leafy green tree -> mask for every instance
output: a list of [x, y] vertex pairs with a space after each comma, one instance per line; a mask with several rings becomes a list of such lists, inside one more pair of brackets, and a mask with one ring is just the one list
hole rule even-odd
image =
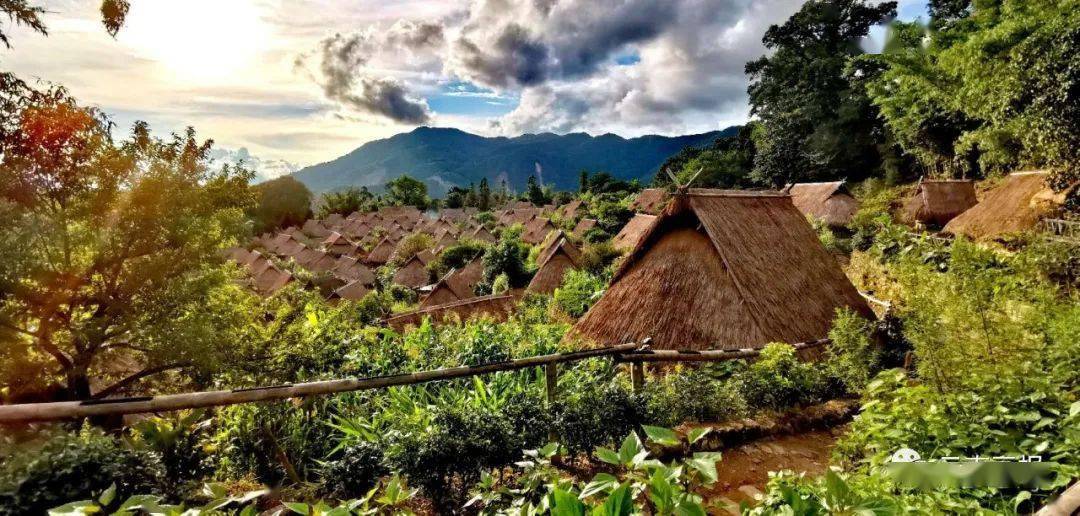
[[[145, 123], [137, 123], [129, 139], [114, 144], [108, 120], [93, 109], [81, 107], [60, 89], [36, 91], [9, 79], [0, 93], [0, 206], [5, 217], [0, 233], [3, 244], [0, 278], [0, 347], [26, 350], [22, 357], [29, 367], [16, 377], [2, 379], [9, 387], [59, 379], [68, 398], [81, 399], [108, 394], [158, 372], [200, 365], [207, 370], [224, 357], [238, 328], [246, 325], [240, 301], [246, 298], [221, 264], [220, 250], [245, 233], [244, 209], [250, 207], [249, 172], [228, 166], [212, 172], [207, 165], [210, 143], [198, 142], [193, 129], [164, 141], [153, 137]], [[91, 393], [89, 380], [117, 352], [136, 357], [137, 369], [96, 393]]]
[[321, 219], [333, 214], [347, 215], [358, 211], [363, 212], [372, 208], [376, 200], [375, 196], [365, 186], [360, 188], [352, 187], [322, 194], [316, 216]]
[[[26, 0], [1, 0], [0, 5], [0, 15], [6, 15], [9, 21], [17, 25], [25, 26], [41, 34], [47, 34], [47, 28], [41, 17], [46, 11], [43, 7], [33, 6]], [[102, 0], [100, 9], [102, 17], [102, 22], [109, 34], [115, 37], [124, 23], [129, 7], [129, 0]], [[11, 48], [10, 40], [4, 31], [0, 29], [0, 43], [6, 47]]]
[[1029, 2], [1017, 0], [990, 0], [969, 5], [965, 2], [936, 2], [945, 21], [933, 20], [929, 32], [911, 25], [894, 27], [899, 43], [894, 51], [866, 60], [879, 71], [869, 80], [867, 90], [900, 144], [927, 168], [977, 176], [1024, 167], [1047, 167], [1058, 171], [1058, 186], [1068, 185], [1080, 177], [1080, 70], [1073, 64], [1080, 49], [1080, 16], [1075, 2]]
[[421, 181], [406, 175], [402, 175], [390, 181], [386, 185], [387, 193], [386, 197], [388, 202], [392, 205], [399, 206], [413, 206], [421, 210], [426, 210], [431, 203], [428, 193], [426, 184]]
[[535, 206], [542, 206], [547, 203], [548, 197], [546, 196], [543, 188], [541, 188], [535, 176], [530, 175], [529, 179], [527, 181], [527, 188], [525, 198]]
[[260, 233], [270, 231], [289, 226], [299, 225], [312, 216], [312, 194], [305, 185], [291, 176], [283, 176], [255, 185], [252, 189], [256, 196], [256, 204], [248, 211], [254, 223], [254, 233]]
[[666, 160], [653, 180], [653, 185], [665, 187], [671, 185], [671, 179], [665, 171], [672, 173], [681, 183], [685, 183], [695, 176], [692, 187], [713, 187], [726, 188], [754, 186], [754, 182], [751, 178], [756, 152], [754, 133], [761, 133], [761, 124], [752, 122], [741, 128], [735, 136], [720, 138], [707, 147], [699, 148], [688, 147]]
[[846, 73], [851, 60], [862, 53], [859, 43], [872, 26], [895, 15], [897, 2], [891, 1], [869, 6], [864, 0], [810, 0], [783, 25], [774, 25], [766, 31], [763, 41], [772, 54], [747, 63], [746, 71], [751, 81], [749, 91], [752, 113], [760, 118], [764, 131], [756, 150], [754, 176], [757, 181], [775, 186], [794, 181], [845, 178], [855, 179], [865, 177], [879, 167], [882, 159], [879, 147], [883, 142], [876, 110], [862, 89], [854, 86]]

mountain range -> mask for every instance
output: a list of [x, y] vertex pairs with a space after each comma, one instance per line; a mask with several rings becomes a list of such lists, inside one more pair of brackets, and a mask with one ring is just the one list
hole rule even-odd
[[426, 182], [431, 196], [440, 197], [453, 185], [466, 186], [486, 177], [494, 190], [504, 179], [510, 188], [522, 192], [530, 175], [535, 175], [544, 184], [559, 190], [572, 190], [578, 187], [580, 170], [605, 171], [620, 179], [649, 182], [665, 159], [686, 147], [700, 147], [737, 132], [737, 127], [700, 134], [670, 137], [650, 135], [627, 139], [613, 134], [594, 136], [583, 133], [559, 135], [551, 133], [527, 134], [515, 137], [485, 137], [450, 128], [419, 127], [413, 131], [366, 143], [345, 155], [331, 161], [304, 168], [294, 173], [294, 177], [316, 193], [352, 186], [365, 186], [379, 191], [388, 180], [406, 174]]

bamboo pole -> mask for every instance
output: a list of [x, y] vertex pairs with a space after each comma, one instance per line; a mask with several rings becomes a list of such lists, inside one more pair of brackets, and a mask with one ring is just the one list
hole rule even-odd
[[531, 357], [475, 366], [465, 366], [370, 378], [343, 379], [274, 386], [168, 395], [65, 402], [39, 403], [0, 406], [0, 424], [24, 423], [62, 420], [95, 416], [161, 412], [303, 397], [415, 384], [473, 376], [503, 371], [509, 371], [598, 357], [613, 356], [645, 348], [635, 342], [615, 346]]
[[[741, 359], [753, 358], [760, 355], [761, 349], [717, 350], [691, 351], [681, 350], [655, 350], [649, 349], [622, 354], [617, 357], [617, 362], [624, 362], [633, 364], [651, 362], [716, 362]], [[814, 348], [825, 345], [829, 342], [828, 338], [815, 341], [795, 344], [791, 345], [798, 351]], [[632, 375], [637, 373], [632, 369]]]

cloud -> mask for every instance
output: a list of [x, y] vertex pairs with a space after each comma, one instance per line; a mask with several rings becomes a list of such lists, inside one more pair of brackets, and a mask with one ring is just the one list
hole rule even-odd
[[381, 116], [400, 123], [421, 124], [430, 120], [432, 114], [423, 100], [412, 94], [403, 81], [379, 70], [395, 65], [405, 71], [423, 71], [432, 69], [436, 53], [444, 44], [443, 28], [441, 24], [400, 20], [384, 31], [371, 26], [367, 30], [347, 35], [335, 34], [322, 40], [315, 53], [300, 56], [297, 61], [297, 67], [304, 68], [313, 60], [319, 71], [312, 77], [321, 88], [326, 98], [357, 112]]
[[254, 182], [261, 182], [295, 172], [301, 168], [296, 164], [285, 160], [265, 159], [252, 155], [245, 146], [234, 150], [222, 148], [213, 148], [210, 153], [210, 167], [217, 167], [227, 164], [234, 165], [242, 165], [246, 168], [252, 170], [255, 174]]

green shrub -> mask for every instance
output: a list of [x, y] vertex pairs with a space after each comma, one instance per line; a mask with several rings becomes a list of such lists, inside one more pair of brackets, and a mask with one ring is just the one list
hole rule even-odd
[[745, 415], [747, 411], [746, 402], [741, 398], [740, 393], [725, 381], [717, 380], [702, 370], [697, 368], [679, 371], [670, 371], [653, 381], [648, 383], [644, 392], [648, 424], [672, 427], [687, 422], [722, 422]]
[[832, 393], [832, 387], [826, 377], [813, 365], [799, 360], [793, 347], [782, 343], [770, 343], [762, 350], [760, 358], [745, 370], [736, 375], [734, 383], [739, 389], [750, 407], [776, 410], [823, 401]]
[[47, 510], [72, 500], [91, 498], [115, 484], [117, 497], [121, 499], [133, 494], [147, 492], [161, 492], [165, 487], [165, 472], [155, 454], [129, 448], [120, 441], [96, 431], [87, 430], [80, 434], [58, 433], [49, 436], [41, 442], [21, 444], [4, 459], [0, 468], [0, 515], [45, 514]]
[[186, 411], [159, 417], [151, 417], [135, 423], [131, 429], [131, 440], [136, 446], [153, 452], [159, 457], [171, 492], [177, 492], [200, 482], [213, 472], [206, 449], [205, 435], [212, 420], [205, 419], [205, 411]]
[[606, 282], [612, 276], [608, 270], [622, 254], [621, 250], [616, 249], [610, 241], [606, 241], [587, 245], [583, 248], [582, 255], [582, 267], [586, 270], [596, 275], [602, 276]]
[[560, 398], [560, 406], [553, 425], [561, 443], [572, 452], [587, 452], [599, 446], [607, 445], [636, 429], [645, 411], [642, 401], [626, 386], [618, 382], [606, 381], [582, 381], [574, 383], [573, 388], [563, 389], [564, 397]]
[[583, 316], [602, 293], [606, 285], [606, 281], [595, 275], [583, 270], [569, 270], [565, 275], [562, 285], [554, 291], [553, 298], [557, 308], [568, 315], [575, 318]]
[[460, 269], [485, 252], [487, 245], [482, 242], [468, 240], [464, 240], [443, 250], [433, 262], [428, 265], [428, 269], [437, 277], [441, 277], [446, 274], [452, 269]]
[[881, 358], [880, 350], [872, 343], [870, 336], [871, 329], [870, 323], [848, 308], [838, 309], [829, 333], [830, 344], [827, 349], [827, 358], [823, 363], [826, 373], [841, 382], [848, 393], [860, 393], [874, 374], [880, 370]]
[[351, 444], [340, 451], [338, 456], [326, 464], [321, 476], [324, 488], [328, 494], [341, 498], [360, 497], [376, 486], [382, 476], [389, 474], [389, 469], [385, 466], [383, 450], [375, 443], [361, 441]]
[[525, 269], [530, 247], [524, 244], [516, 237], [509, 238], [505, 234], [500, 241], [486, 252], [483, 258], [485, 282], [492, 284], [499, 275], [506, 274], [511, 288], [518, 288], [526, 286], [532, 275]]

